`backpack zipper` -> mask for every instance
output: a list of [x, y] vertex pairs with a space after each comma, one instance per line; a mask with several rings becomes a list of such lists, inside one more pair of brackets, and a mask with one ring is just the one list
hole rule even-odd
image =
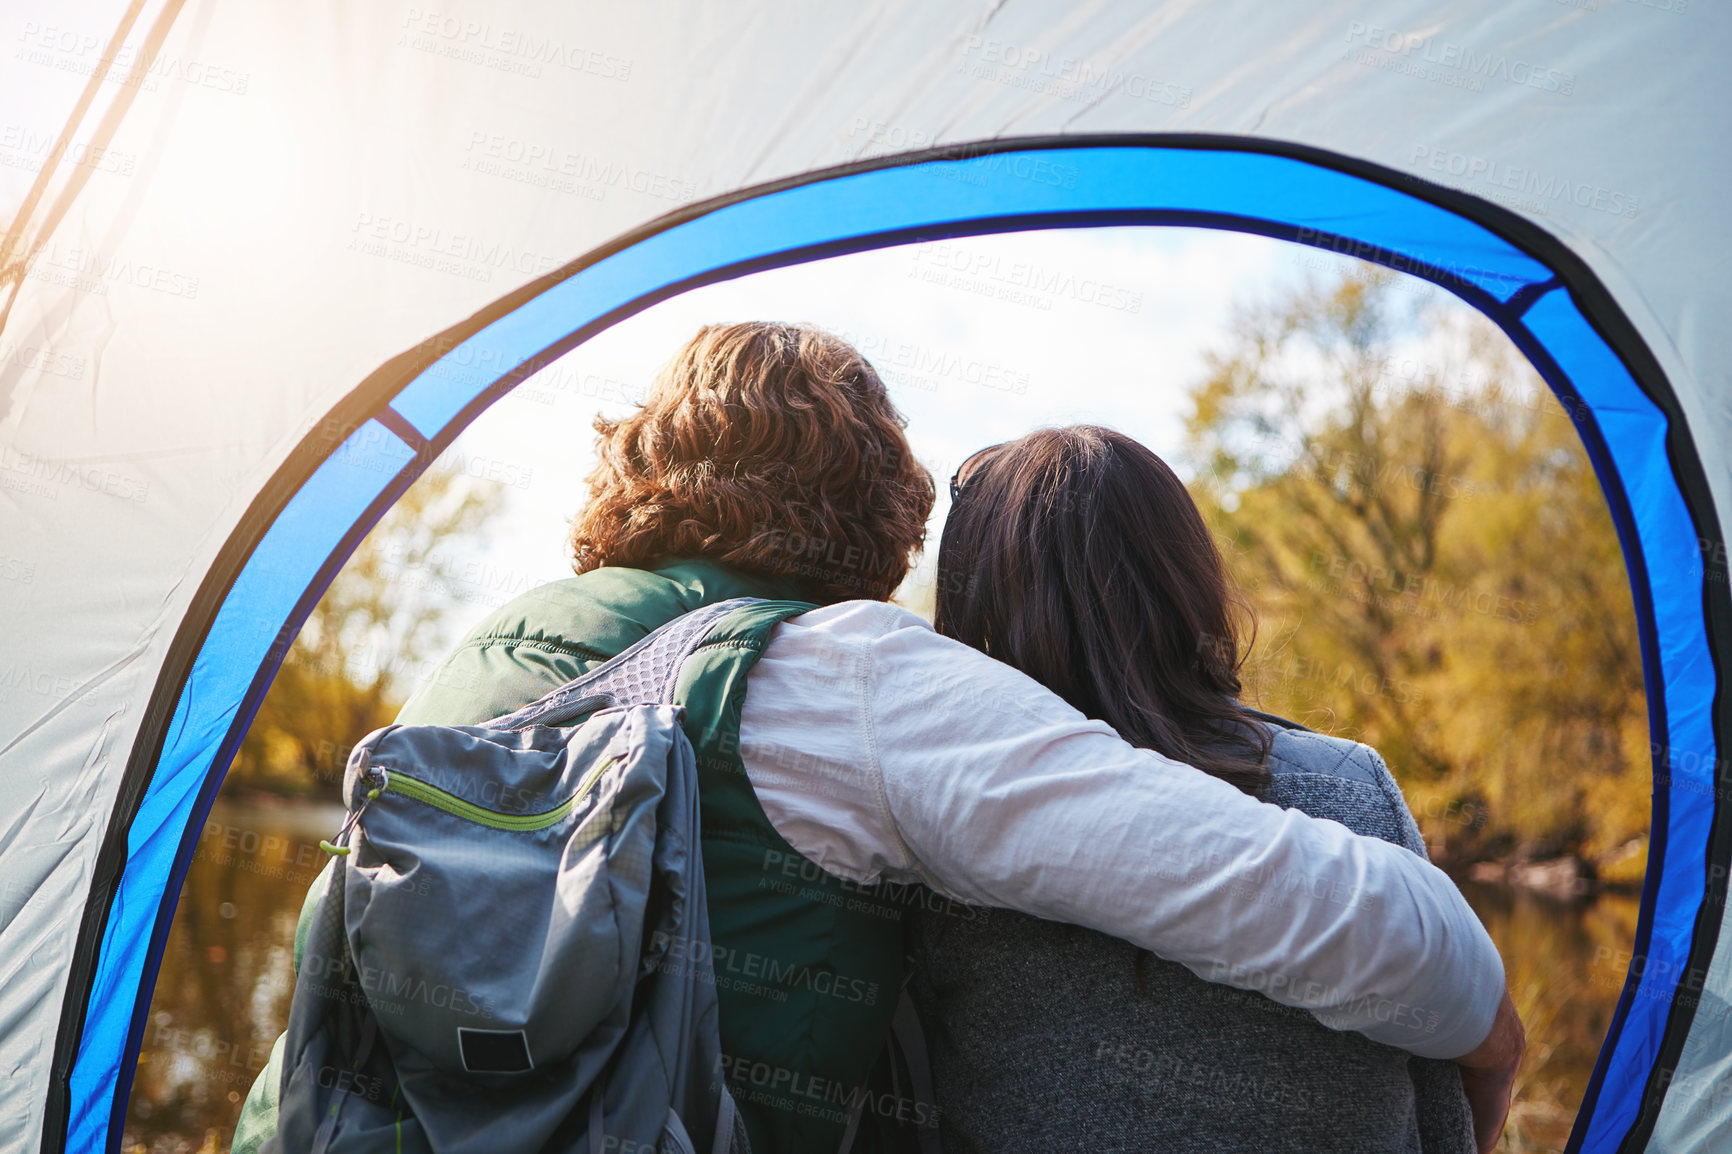
[[489, 810], [407, 774], [384, 766], [362, 763], [361, 780], [368, 788], [361, 806], [349, 815], [336, 836], [330, 841], [321, 840], [320, 847], [332, 855], [347, 856], [351, 850], [344, 842], [369, 804], [384, 792], [393, 790], [408, 798], [439, 809], [460, 819], [505, 832], [536, 832], [556, 824], [571, 814], [579, 800], [594, 786], [601, 776], [617, 759], [611, 756], [594, 767], [582, 778], [573, 794], [549, 810], [531, 814], [507, 814]]
[[534, 832], [550, 827], [570, 815], [577, 803], [595, 784], [616, 759], [611, 757], [594, 766], [580, 781], [574, 793], [550, 809], [539, 813], [523, 814], [502, 813], [485, 808], [397, 770], [390, 770], [382, 788], [434, 807], [461, 819], [490, 828], [510, 832]]

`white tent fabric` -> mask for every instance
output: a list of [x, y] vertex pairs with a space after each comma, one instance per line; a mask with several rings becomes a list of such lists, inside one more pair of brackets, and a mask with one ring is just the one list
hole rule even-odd
[[[0, 64], [0, 220], [0, 613], [0, 1149], [113, 1144], [107, 1102], [78, 1104], [117, 1075], [76, 1067], [70, 1092], [56, 1083], [55, 1053], [77, 1047], [86, 1005], [73, 955], [105, 924], [112, 891], [98, 861], [106, 837], [123, 857], [153, 813], [129, 814], [122, 789], [142, 734], [160, 736], [181, 684], [159, 684], [178, 633], [204, 630], [196, 595], [253, 506], [303, 442], [332, 446], [356, 424], [341, 408], [375, 369], [524, 285], [681, 206], [852, 161], [958, 143], [1061, 134], [1208, 133], [1311, 146], [1482, 198], [1530, 221], [1591, 270], [1655, 361], [1700, 461], [1694, 547], [1669, 558], [1705, 590], [1710, 636], [1726, 655], [1724, 520], [1732, 506], [1731, 281], [1724, 272], [1732, 78], [1716, 49], [1732, 42], [1732, 11], [1694, 0], [1271, 4], [1054, 0], [964, 3], [539, 3], [532, 0], [370, 5], [219, 0], [8, 0], [9, 55]], [[1732, 1142], [1732, 1107], [1713, 1089], [1732, 1073], [1732, 946], [1715, 951], [1721, 911], [1708, 910], [1689, 959], [1713, 968], [1671, 1007], [1671, 1055], [1630, 1075], [1648, 1149], [1707, 1150]], [[1697, 742], [1688, 771], [1708, 788], [1671, 801], [1713, 812], [1721, 763], [1711, 742]], [[1630, 1111], [1576, 1134], [1585, 1149], [1612, 1149], [1638, 1120]], [[1674, 746], [1661, 795], [1684, 769]]]

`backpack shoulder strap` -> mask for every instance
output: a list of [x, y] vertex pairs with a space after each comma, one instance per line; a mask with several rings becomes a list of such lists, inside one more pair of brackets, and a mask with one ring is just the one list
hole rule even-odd
[[686, 613], [665, 624], [608, 661], [524, 707], [483, 724], [490, 728], [515, 729], [535, 725], [558, 725], [594, 711], [615, 706], [671, 703], [677, 678], [685, 659], [700, 645], [716, 623], [735, 610], [762, 599], [743, 597], [721, 601]]

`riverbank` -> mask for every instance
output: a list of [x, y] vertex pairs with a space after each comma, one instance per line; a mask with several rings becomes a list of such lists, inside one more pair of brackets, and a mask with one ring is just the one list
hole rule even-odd
[[1645, 875], [1647, 854], [1647, 839], [1633, 839], [1609, 854], [1592, 860], [1569, 855], [1550, 858], [1519, 856], [1468, 862], [1438, 861], [1439, 865], [1456, 880], [1491, 886], [1502, 886], [1562, 900], [1572, 900], [1605, 894], [1632, 896], [1639, 895]]

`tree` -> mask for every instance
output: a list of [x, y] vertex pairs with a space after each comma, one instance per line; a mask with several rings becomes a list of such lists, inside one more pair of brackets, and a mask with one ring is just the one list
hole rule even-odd
[[1620, 548], [1596, 480], [1569, 417], [1501, 332], [1468, 310], [1415, 305], [1393, 274], [1358, 271], [1242, 311], [1193, 392], [1188, 442], [1200, 503], [1227, 545], [1229, 564], [1257, 610], [1261, 630], [1246, 667], [1247, 693], [1271, 711], [1378, 746], [1398, 776], [1435, 851], [1449, 858], [1576, 855], [1613, 871], [1645, 833], [1648, 785], [1646, 716], [1632, 604]]
[[318, 603], [289, 651], [229, 772], [242, 787], [301, 794], [340, 779], [349, 749], [356, 740], [390, 720], [446, 640], [445, 620], [452, 606], [468, 598], [450, 544], [474, 539], [502, 505], [503, 489], [497, 482], [470, 477], [457, 463], [444, 459], [434, 464], [369, 533]]

